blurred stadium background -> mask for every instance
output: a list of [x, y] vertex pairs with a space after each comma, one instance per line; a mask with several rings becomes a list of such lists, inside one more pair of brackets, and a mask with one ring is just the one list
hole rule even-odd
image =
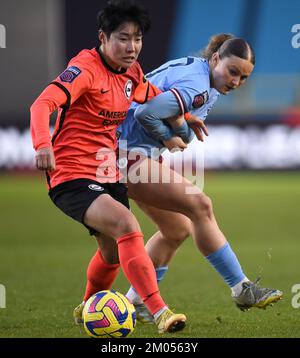
[[[231, 0], [227, 2], [218, 0], [213, 4], [208, 0], [152, 0], [143, 0], [150, 11], [153, 23], [152, 29], [145, 39], [141, 62], [146, 73], [168, 60], [198, 53], [207, 43], [211, 35], [220, 32], [227, 32], [244, 37], [253, 45], [257, 58], [257, 64], [252, 78], [244, 89], [221, 99], [208, 117], [211, 134], [206, 146], [206, 168], [225, 169], [247, 168], [254, 169], [292, 169], [300, 167], [300, 38], [299, 34], [300, 26], [293, 27], [300, 23], [300, 2], [296, 0], [288, 0], [283, 8], [282, 3], [269, 0]], [[0, 24], [4, 25], [6, 30], [6, 49], [0, 49], [1, 78], [0, 85], [1, 96], [0, 109], [0, 169], [15, 169], [32, 168], [32, 150], [28, 131], [29, 121], [29, 106], [44, 87], [64, 69], [68, 60], [83, 48], [91, 48], [97, 44], [96, 14], [105, 2], [101, 0], [90, 0], [85, 3], [79, 0], [10, 0], [0, 0]]]
[[[300, 149], [300, 24], [300, 0], [288, 0], [284, 3], [270, 0], [143, 0], [152, 17], [153, 26], [150, 33], [145, 36], [141, 62], [146, 73], [170, 59], [197, 54], [206, 45], [210, 36], [220, 32], [229, 32], [246, 38], [255, 49], [257, 62], [253, 76], [243, 89], [226, 97], [221, 97], [207, 119], [210, 135], [205, 144], [205, 166], [207, 170], [205, 189], [214, 200], [216, 213], [221, 226], [251, 277], [263, 273], [264, 284], [285, 290], [286, 299], [271, 310], [243, 315], [233, 307], [227, 288], [208, 265], [200, 261], [191, 240], [185, 244], [172, 264], [172, 269], [162, 287], [164, 295], [178, 311], [183, 310], [192, 318], [188, 329], [177, 336], [190, 337], [300, 337], [298, 313], [291, 305], [291, 287], [299, 281], [299, 213], [300, 191], [299, 183]], [[97, 45], [96, 13], [103, 7], [105, 0], [0, 0], [0, 87], [0, 284], [5, 285], [7, 294], [7, 309], [0, 309], [0, 337], [75, 337], [84, 336], [71, 322], [72, 308], [78, 304], [84, 287], [85, 268], [95, 249], [93, 239], [87, 242], [85, 229], [59, 213], [47, 198], [43, 175], [34, 171], [33, 162], [34, 155], [29, 132], [29, 107], [45, 86], [65, 68], [68, 60], [83, 48], [91, 48]], [[156, 229], [135, 207], [147, 239]], [[156, 337], [155, 328], [141, 327], [134, 337]], [[122, 276], [117, 281], [118, 289], [125, 292], [127, 285]]]

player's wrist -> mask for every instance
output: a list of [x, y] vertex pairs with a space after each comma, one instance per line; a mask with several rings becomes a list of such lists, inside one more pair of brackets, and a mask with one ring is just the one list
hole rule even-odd
[[52, 150], [52, 146], [51, 144], [49, 145], [41, 145], [36, 148], [36, 152], [43, 150]]
[[184, 117], [187, 122], [191, 117], [191, 113], [189, 112], [187, 113], [186, 114], [185, 112]]
[[187, 143], [189, 142], [190, 134], [190, 128], [187, 122], [185, 120], [181, 125], [180, 127], [174, 128], [173, 127], [173, 131], [175, 135], [181, 137], [184, 142]]

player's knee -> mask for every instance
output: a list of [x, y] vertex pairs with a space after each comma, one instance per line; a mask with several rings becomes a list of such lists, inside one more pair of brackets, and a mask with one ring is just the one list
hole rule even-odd
[[198, 195], [193, 198], [191, 208], [192, 206], [192, 215], [194, 219], [204, 218], [208, 218], [211, 219], [213, 214], [213, 206], [212, 201], [208, 196], [204, 194], [199, 194], [201, 195]]
[[130, 213], [126, 215], [121, 218], [118, 219], [120, 220], [115, 221], [114, 230], [115, 234], [115, 238], [117, 238], [126, 234], [133, 232], [140, 231], [139, 225], [138, 224], [133, 215], [129, 212]]

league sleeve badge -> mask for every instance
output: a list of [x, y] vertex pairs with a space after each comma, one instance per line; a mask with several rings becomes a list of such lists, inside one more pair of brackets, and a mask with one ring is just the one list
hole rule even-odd
[[209, 97], [208, 93], [209, 92], [205, 91], [195, 96], [192, 104], [193, 108], [199, 108], [201, 107], [208, 101]]
[[74, 66], [67, 68], [59, 77], [62, 82], [71, 83], [81, 74], [81, 70], [77, 67]]

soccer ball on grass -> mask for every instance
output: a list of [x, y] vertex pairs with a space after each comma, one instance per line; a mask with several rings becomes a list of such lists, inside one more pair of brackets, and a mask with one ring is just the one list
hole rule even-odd
[[134, 307], [125, 296], [118, 292], [111, 290], [104, 291], [100, 291], [89, 298], [84, 307], [83, 312], [83, 318], [85, 331], [90, 337], [99, 338], [124, 338], [129, 336], [134, 330], [136, 323], [136, 313]]

